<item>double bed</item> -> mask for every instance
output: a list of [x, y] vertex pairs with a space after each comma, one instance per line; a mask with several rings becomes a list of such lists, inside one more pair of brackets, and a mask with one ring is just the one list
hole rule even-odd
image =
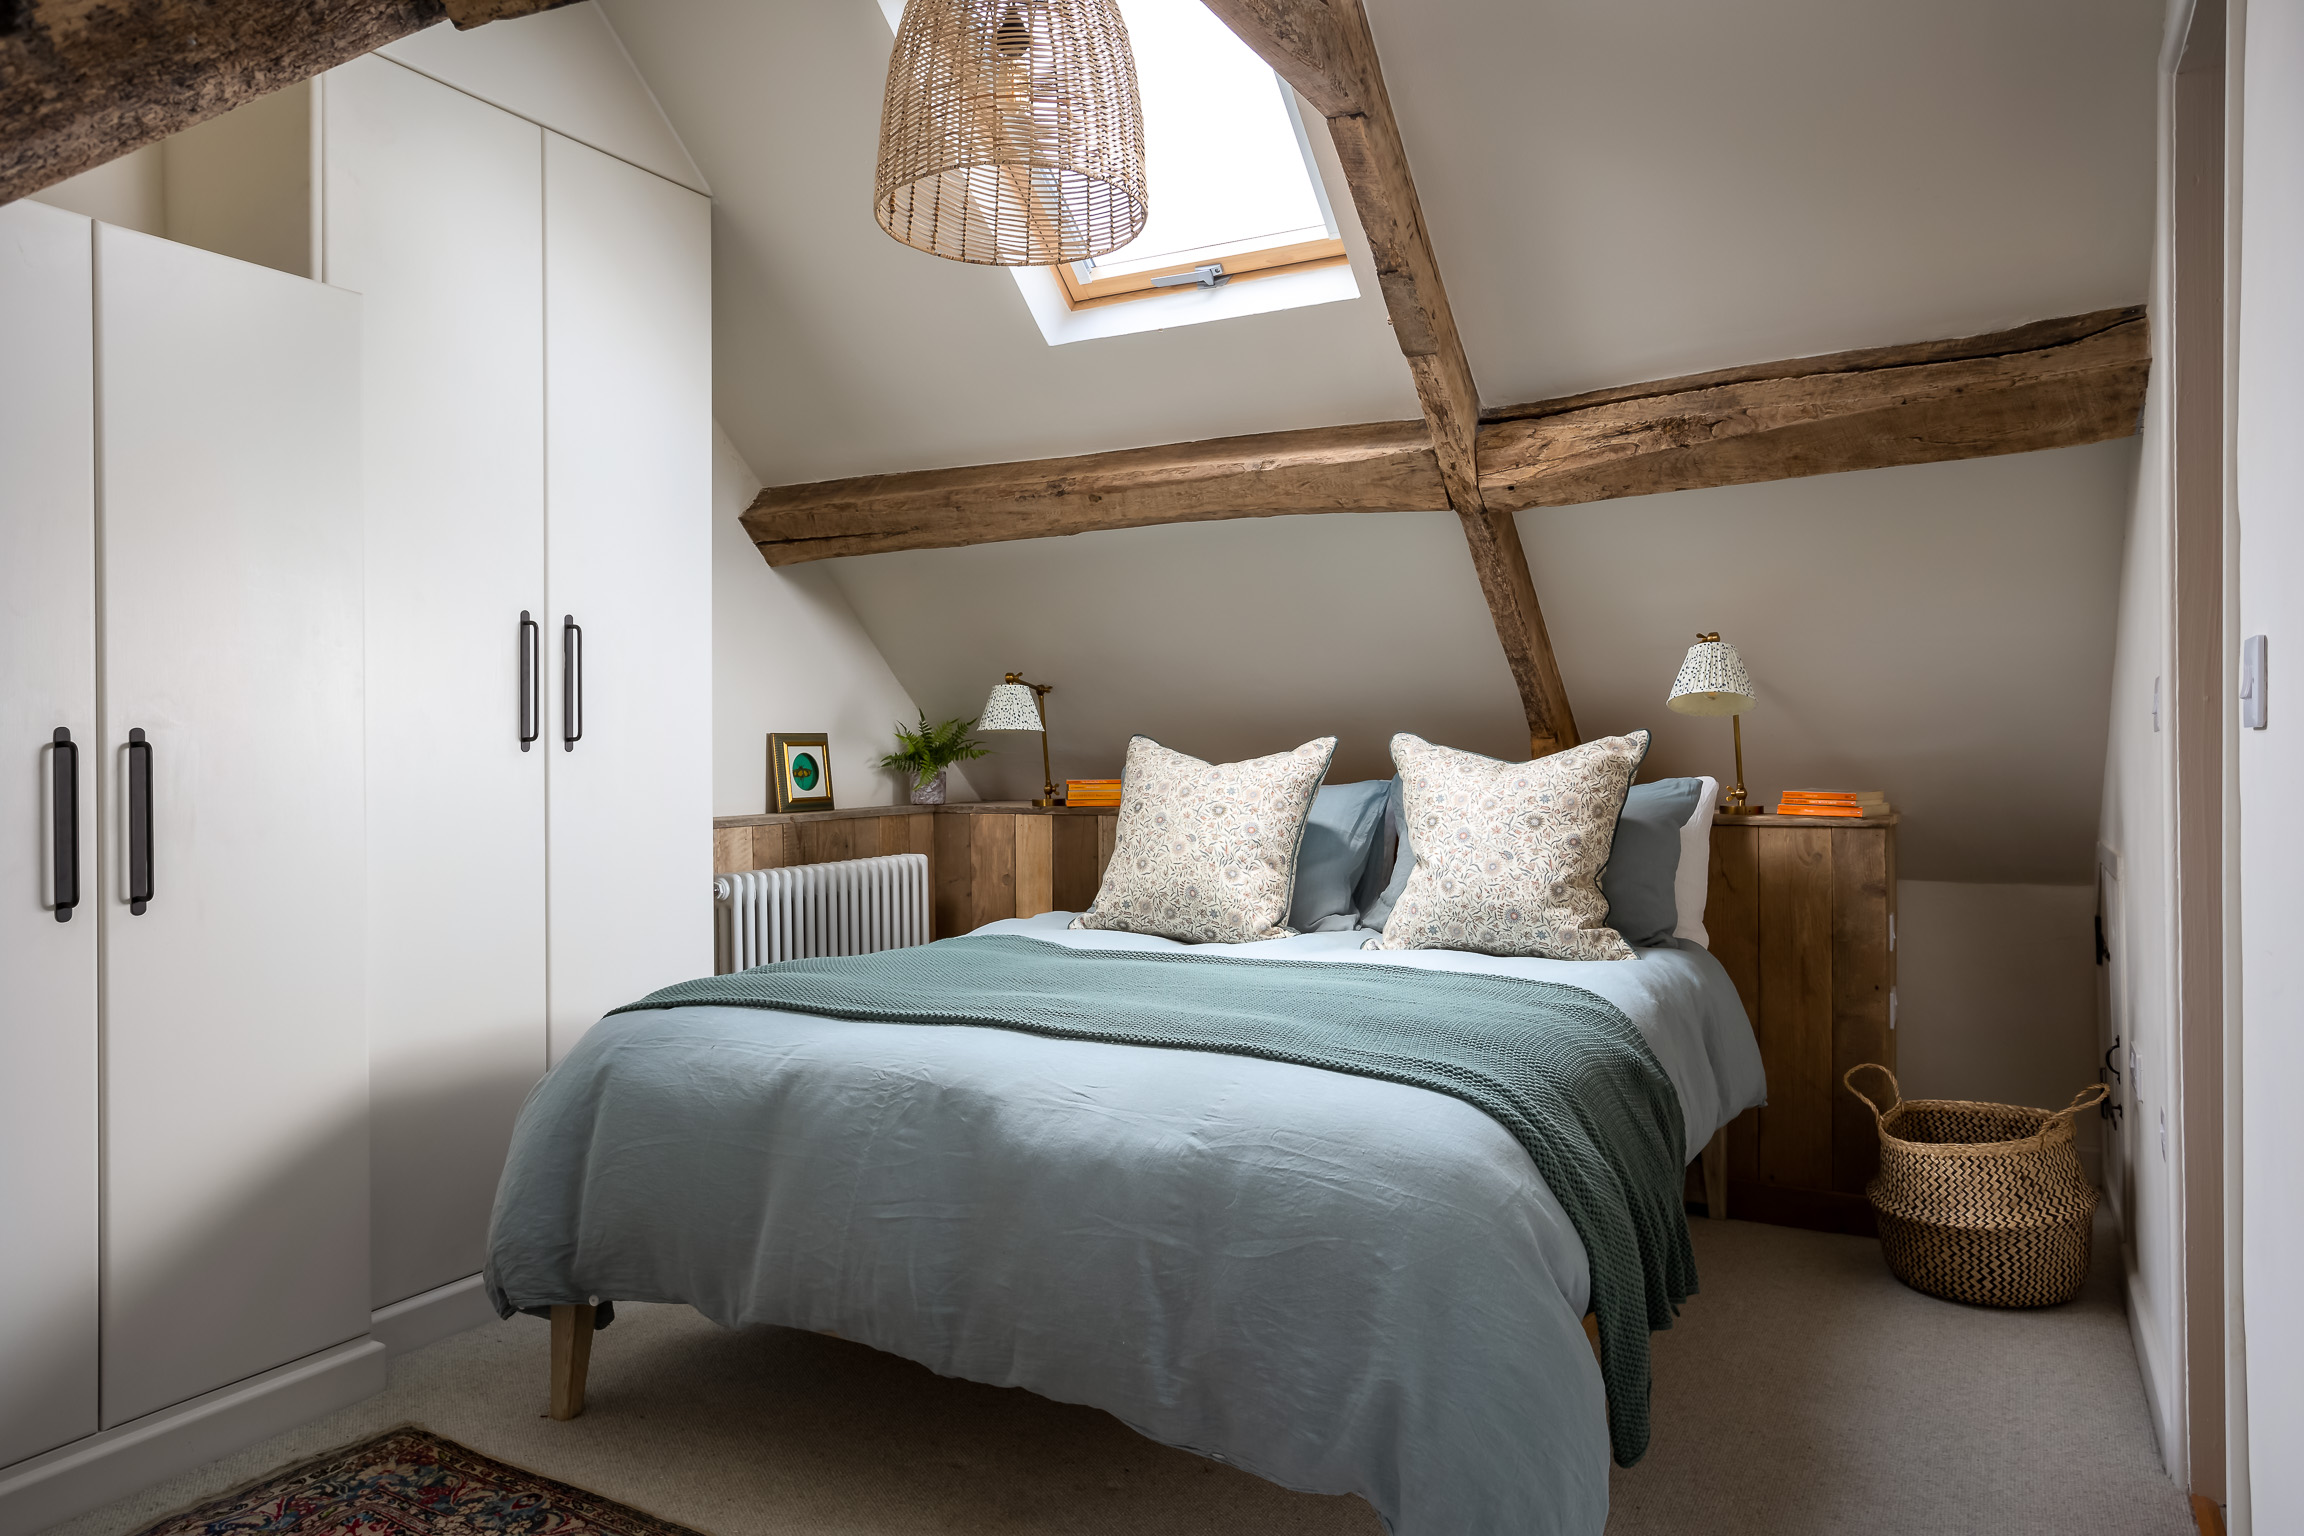
[[[727, 1328], [769, 1324], [832, 1332], [957, 1376], [1102, 1408], [1146, 1435], [1302, 1490], [1360, 1494], [1402, 1536], [1600, 1532], [1606, 1518], [1611, 1435], [1602, 1375], [1581, 1321], [1593, 1305], [1594, 1273], [1583, 1239], [1521, 1139], [1464, 1098], [1397, 1081], [1211, 1049], [1168, 1049], [969, 1025], [942, 1028], [742, 1006], [658, 1006], [610, 1015], [542, 1083], [524, 1110], [495, 1212], [487, 1284], [502, 1313], [631, 1301], [686, 1303]], [[1504, 958], [1445, 950], [1363, 951], [1364, 929], [1220, 946], [1069, 927], [1070, 913], [993, 924], [939, 949], [1008, 934], [1094, 957], [1173, 953], [1288, 963], [1289, 983], [1315, 998], [1326, 966], [1372, 966], [1557, 983], [1606, 1000], [1638, 1031], [1678, 1102], [1683, 1164], [1765, 1091], [1758, 1049], [1731, 981], [1707, 951], [1684, 939], [1607, 963]]]

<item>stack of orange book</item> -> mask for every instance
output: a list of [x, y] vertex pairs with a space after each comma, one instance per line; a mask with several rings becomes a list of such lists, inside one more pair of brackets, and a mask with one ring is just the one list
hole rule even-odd
[[1775, 810], [1778, 815], [1847, 819], [1881, 818], [1891, 813], [1884, 793], [1875, 791], [1791, 790], [1784, 792]]
[[1066, 784], [1065, 804], [1074, 807], [1117, 807], [1121, 802], [1122, 779], [1067, 779]]

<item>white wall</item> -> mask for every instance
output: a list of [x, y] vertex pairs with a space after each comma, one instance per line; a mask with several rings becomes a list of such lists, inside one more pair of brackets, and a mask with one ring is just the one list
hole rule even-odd
[[[779, 570], [767, 566], [737, 521], [761, 485], [723, 433], [714, 430], [714, 814], [754, 814], [766, 809], [766, 737], [769, 732], [823, 731], [830, 736], [834, 801], [842, 807], [900, 803], [909, 797], [910, 782], [877, 768], [874, 760], [894, 747], [892, 727], [918, 717], [913, 699], [894, 676], [824, 566]], [[957, 769], [948, 790], [955, 799], [976, 798]], [[983, 700], [947, 712], [974, 714]]]
[[34, 194], [36, 199], [115, 225], [300, 276], [311, 277], [317, 272], [317, 212], [312, 199], [314, 86], [302, 80]]
[[2298, 0], [2250, 0], [2246, 10], [2238, 340], [2237, 493], [2239, 524], [2239, 634], [2269, 637], [2268, 727], [2239, 732], [2241, 992], [2239, 1060], [2243, 1215], [2240, 1264], [2246, 1299], [2246, 1392], [2254, 1529], [2265, 1534], [2304, 1529], [2304, 1313], [2295, 1304], [2304, 1264], [2304, 1161], [2294, 1135], [2297, 1087], [2304, 1082], [2304, 992], [2298, 984], [2295, 935], [2304, 924], [2304, 681], [2304, 574], [2304, 539], [2294, 428], [2304, 406], [2295, 360], [2304, 343], [2304, 297], [2297, 288], [2304, 250], [2304, 5]]
[[164, 143], [155, 143], [103, 164], [32, 194], [33, 199], [114, 225], [166, 238], [167, 221]]
[[[2126, 511], [2098, 839], [2096, 875], [2110, 947], [2097, 1047], [2120, 1045], [2122, 1118], [2102, 1139], [2102, 1176], [2121, 1235], [2130, 1324], [2155, 1433], [2172, 1476], [2186, 1483], [2182, 1364], [2182, 1252], [2170, 1145], [2182, 1133], [2173, 1037], [2172, 735], [2157, 728], [2154, 690], [2167, 687], [2171, 656], [2169, 443], [2171, 399], [2166, 368], [2155, 367], [2148, 390], [2136, 477]], [[2151, 293], [2156, 314], [2170, 313], [2166, 146], [2162, 149]], [[2169, 0], [2172, 16], [2189, 15], [2189, 0]]]
[[[2033, 885], [1900, 881], [1898, 887], [1898, 1053], [1901, 1086], [1908, 1097], [1970, 1099], [2056, 1109], [2097, 1079], [2094, 931], [2095, 891], [2086, 885]], [[2077, 1145], [2092, 1176], [2097, 1170], [2099, 1116], [2092, 1111], [2076, 1123]]]

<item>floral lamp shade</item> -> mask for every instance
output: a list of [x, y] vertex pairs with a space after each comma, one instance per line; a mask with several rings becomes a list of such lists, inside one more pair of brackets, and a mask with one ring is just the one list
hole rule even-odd
[[1667, 706], [1675, 712], [1700, 716], [1738, 715], [1754, 708], [1752, 681], [1744, 663], [1734, 647], [1714, 634], [1706, 636], [1690, 648], [1667, 697]]
[[1036, 697], [1031, 687], [1022, 683], [1004, 682], [994, 687], [975, 728], [984, 731], [1044, 731], [1044, 725]]

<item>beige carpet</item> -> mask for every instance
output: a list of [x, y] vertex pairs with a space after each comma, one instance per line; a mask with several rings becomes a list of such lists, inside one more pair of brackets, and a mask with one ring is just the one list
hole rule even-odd
[[[887, 1536], [924, 1532], [1372, 1536], [1381, 1524], [1359, 1499], [1301, 1495], [1141, 1438], [1098, 1412], [952, 1380], [851, 1344], [777, 1329], [726, 1335], [683, 1308], [628, 1306], [596, 1343], [590, 1411], [566, 1425], [544, 1417], [547, 1326], [527, 1317], [477, 1330], [401, 1359], [382, 1396], [58, 1528], [56, 1536], [125, 1536], [168, 1512], [300, 1458], [410, 1420], [486, 1453], [720, 1536]], [[2069, 1308], [2000, 1314], [1948, 1305], [1905, 1290], [1886, 1275], [1873, 1242], [1741, 1223], [1694, 1222], [1703, 1292], [1656, 1342], [1655, 1447], [1640, 1467], [1615, 1473], [1612, 1533], [1803, 1534], [2181, 1536], [2192, 1527], [2153, 1447], [2117, 1287], [2102, 1251], [2089, 1292]]]

